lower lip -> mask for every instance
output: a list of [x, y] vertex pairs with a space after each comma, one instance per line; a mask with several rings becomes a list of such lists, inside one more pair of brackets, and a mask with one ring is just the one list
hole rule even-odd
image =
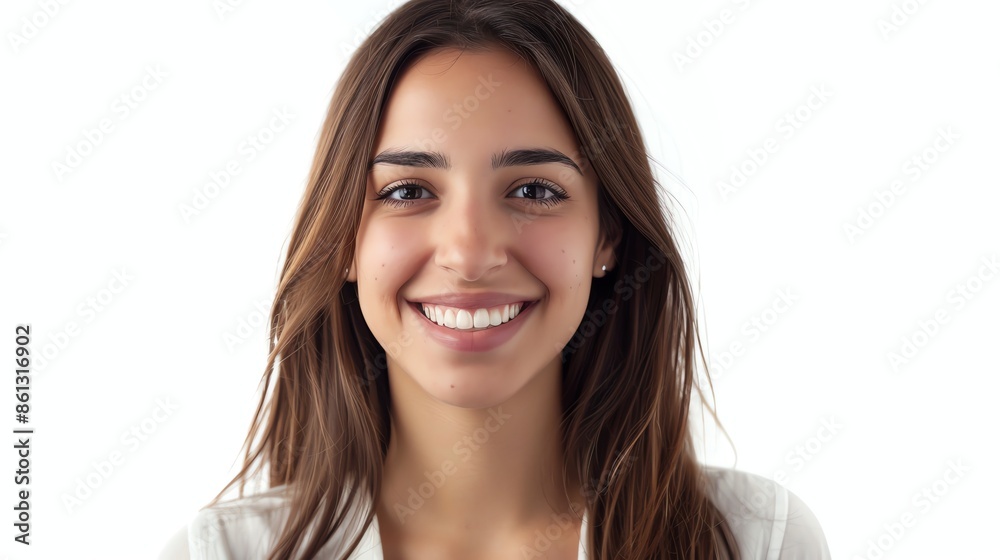
[[498, 326], [476, 331], [464, 331], [441, 326], [427, 318], [420, 309], [419, 304], [413, 302], [408, 306], [425, 322], [428, 327], [425, 331], [428, 335], [442, 345], [453, 350], [471, 352], [483, 352], [495, 349], [506, 342], [517, 333], [537, 304], [536, 301], [523, 308], [515, 318]]

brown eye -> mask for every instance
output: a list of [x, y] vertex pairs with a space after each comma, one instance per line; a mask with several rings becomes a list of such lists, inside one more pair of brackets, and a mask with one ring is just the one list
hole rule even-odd
[[[414, 200], [418, 200], [421, 198], [419, 195], [421, 191], [427, 191], [424, 187], [415, 183], [410, 182], [392, 186], [382, 191], [378, 194], [377, 200], [381, 200], [383, 204], [399, 207], [404, 207], [412, 205]], [[391, 198], [389, 197], [397, 192], [402, 193], [402, 198]]]
[[[510, 194], [521, 194], [525, 197], [514, 197], [517, 198], [525, 198], [535, 204], [539, 204], [547, 206], [553, 206], [561, 203], [570, 197], [562, 189], [551, 183], [542, 179], [534, 179], [520, 185]], [[546, 192], [551, 193], [551, 196], [545, 196]]]

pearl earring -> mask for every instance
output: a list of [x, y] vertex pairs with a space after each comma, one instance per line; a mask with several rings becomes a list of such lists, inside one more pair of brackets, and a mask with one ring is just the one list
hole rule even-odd
[[602, 271], [606, 271], [606, 266], [604, 265], [602, 265]]

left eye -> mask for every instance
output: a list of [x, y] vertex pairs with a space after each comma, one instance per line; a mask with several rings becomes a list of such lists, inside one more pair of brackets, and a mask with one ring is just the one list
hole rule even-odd
[[571, 197], [567, 194], [563, 189], [552, 183], [543, 179], [537, 178], [517, 186], [511, 194], [516, 194], [516, 193], [537, 195], [541, 190], [543, 195], [545, 190], [552, 194], [550, 196], [541, 198], [525, 197], [535, 205], [540, 205], [548, 207], [558, 205]]
[[[523, 197], [538, 202], [547, 201], [559, 197], [562, 193], [558, 192], [549, 186], [536, 182], [534, 183], [527, 183], [519, 186], [510, 194], [521, 193], [531, 193], [535, 196], [527, 196]], [[552, 195], [548, 197], [544, 197], [544, 191], [542, 198], [536, 198], [536, 197], [540, 190], [548, 191]]]

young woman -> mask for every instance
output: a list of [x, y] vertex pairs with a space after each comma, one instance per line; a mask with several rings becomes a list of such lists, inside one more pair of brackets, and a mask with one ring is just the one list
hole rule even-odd
[[[778, 484], [737, 470], [706, 467], [697, 463], [687, 420], [700, 349], [692, 293], [629, 101], [609, 59], [589, 33], [568, 12], [549, 0], [503, 3], [484, 0], [412, 0], [391, 13], [351, 58], [333, 96], [271, 313], [271, 348], [263, 392], [249, 436], [243, 469], [177, 538], [180, 558], [523, 559], [828, 559], [824, 535], [808, 507]], [[243, 487], [262, 472], [266, 489], [247, 497]], [[218, 501], [239, 481], [239, 499]]]

